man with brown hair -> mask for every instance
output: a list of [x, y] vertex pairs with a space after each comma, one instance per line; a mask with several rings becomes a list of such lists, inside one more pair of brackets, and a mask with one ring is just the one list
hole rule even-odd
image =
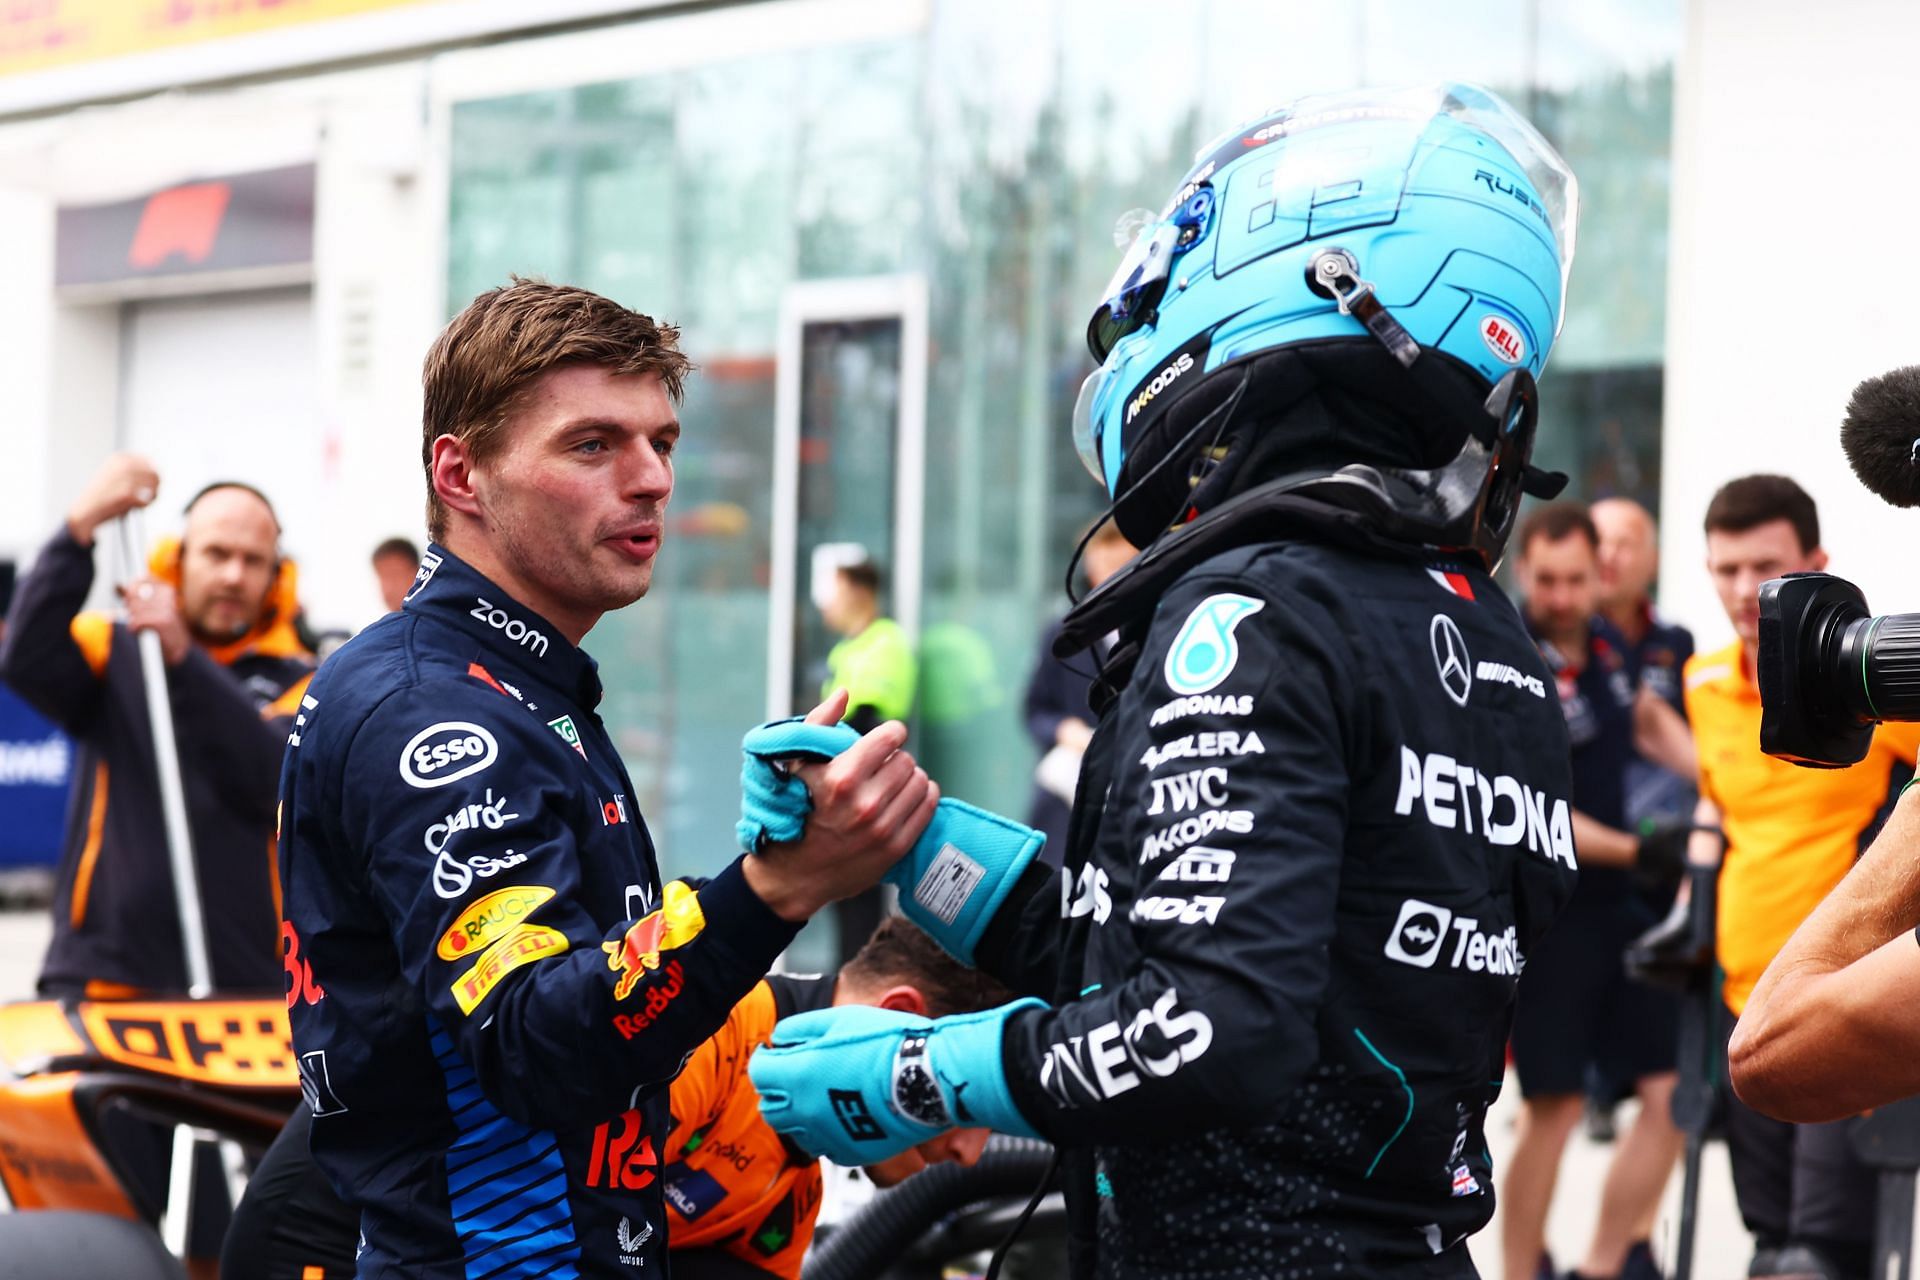
[[383, 604], [389, 612], [400, 610], [421, 558], [417, 547], [409, 538], [394, 536], [384, 540], [371, 552], [370, 562], [377, 581]]
[[[1878, 832], [1912, 774], [1920, 725], [1879, 725], [1866, 758], [1845, 770], [1804, 769], [1766, 755], [1758, 746], [1762, 706], [1755, 673], [1761, 584], [1786, 573], [1823, 570], [1827, 564], [1814, 500], [1784, 475], [1753, 475], [1729, 481], [1711, 499], [1704, 519], [1708, 570], [1737, 638], [1721, 649], [1697, 655], [1685, 666], [1687, 709], [1699, 747], [1701, 801], [1696, 820], [1724, 830], [1725, 847], [1718, 878], [1717, 958], [1722, 971], [1728, 1027], [1743, 1017], [1762, 974], [1802, 922], [1836, 888]], [[1727, 1099], [1728, 1146], [1739, 1209], [1757, 1244], [1750, 1275], [1859, 1276], [1869, 1269], [1876, 1197], [1874, 1174], [1855, 1157], [1843, 1122], [1796, 1125], [1769, 1118], [1730, 1095]]]
[[[824, 623], [841, 638], [829, 653], [826, 692], [842, 687], [849, 693], [846, 721], [858, 731], [866, 731], [886, 719], [906, 720], [912, 710], [919, 669], [911, 641], [899, 623], [881, 613], [880, 600], [882, 576], [879, 566], [868, 558], [839, 566], [821, 610]], [[866, 937], [878, 916], [853, 936]]]
[[[734, 1008], [724, 1027], [697, 1050], [671, 1088], [673, 1127], [662, 1156], [675, 1280], [752, 1280], [768, 1276], [799, 1277], [821, 1201], [823, 1180], [818, 1159], [786, 1142], [760, 1115], [760, 1100], [747, 1072], [752, 1055], [770, 1042], [779, 1019], [813, 1009], [862, 1005], [931, 1018], [981, 1011], [1007, 1003], [1015, 997], [997, 982], [949, 957], [928, 935], [901, 916], [884, 919], [836, 975], [770, 975]], [[987, 1128], [958, 1127], [864, 1168], [869, 1180], [889, 1188], [933, 1164], [976, 1164], [991, 1134]]]
[[[330, 660], [303, 702], [282, 780], [287, 996], [318, 1162], [361, 1219], [360, 1276], [446, 1280], [475, 1276], [656, 1274], [667, 1265], [659, 1149], [668, 1132], [667, 1085], [817, 908], [871, 886], [928, 825], [938, 793], [902, 750], [904, 726], [886, 722], [829, 764], [798, 766], [813, 800], [804, 838], [739, 858], [704, 885], [662, 881], [625, 767], [595, 708], [602, 694], [595, 663], [576, 646], [601, 617], [647, 592], [672, 490], [677, 401], [689, 366], [674, 329], [584, 290], [522, 280], [478, 296], [437, 339], [426, 360], [423, 445], [431, 542], [403, 609], [376, 622]], [[837, 694], [809, 718], [833, 724], [845, 706]]]

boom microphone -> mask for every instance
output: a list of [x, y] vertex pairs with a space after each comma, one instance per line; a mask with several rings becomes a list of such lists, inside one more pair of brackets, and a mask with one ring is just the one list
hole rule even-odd
[[1895, 507], [1920, 506], [1920, 366], [1908, 366], [1866, 379], [1853, 390], [1841, 429], [1841, 444], [1855, 474], [1867, 489]]

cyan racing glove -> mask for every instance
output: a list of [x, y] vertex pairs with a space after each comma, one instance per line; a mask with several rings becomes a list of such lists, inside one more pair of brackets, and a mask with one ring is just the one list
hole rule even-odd
[[1044, 1007], [1041, 1001], [1026, 998], [995, 1009], [938, 1019], [861, 1005], [821, 1009], [785, 1018], [775, 1025], [770, 1043], [753, 1053], [748, 1065], [766, 1122], [808, 1152], [847, 1167], [872, 1165], [956, 1127], [984, 1127], [1024, 1137], [1039, 1136], [1012, 1101], [1001, 1060], [1006, 1020], [1023, 1009]]
[[742, 816], [736, 827], [738, 841], [745, 852], [758, 852], [768, 843], [799, 840], [812, 804], [805, 783], [785, 766], [788, 760], [824, 761], [832, 759], [858, 741], [860, 734], [844, 724], [816, 725], [797, 717], [765, 723], [748, 732], [743, 740]]
[[[1025, 825], [954, 799], [941, 799], [931, 822], [910, 852], [890, 869], [884, 879], [899, 889], [902, 912], [959, 961], [972, 966], [975, 946], [1010, 889], [1044, 844], [1045, 834]], [[787, 772], [781, 762], [790, 759], [829, 760], [858, 740], [858, 735], [845, 725], [822, 726], [788, 718], [750, 730], [743, 741], [742, 816], [737, 828], [741, 848], [756, 853], [767, 843], [799, 839], [811, 804], [804, 782]]]
[[975, 965], [974, 950], [991, 919], [1028, 864], [1037, 856], [1045, 842], [1045, 834], [1018, 822], [951, 798], [940, 799], [930, 824], [907, 855], [894, 864], [883, 878], [899, 888], [901, 911], [951, 955], [968, 966]]

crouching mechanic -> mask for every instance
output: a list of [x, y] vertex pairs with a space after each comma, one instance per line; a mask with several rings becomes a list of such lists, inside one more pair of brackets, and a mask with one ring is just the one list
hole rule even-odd
[[[721, 1030], [700, 1047], [671, 1086], [672, 1129], [662, 1159], [674, 1280], [750, 1280], [775, 1275], [798, 1280], [821, 1202], [822, 1178], [817, 1159], [774, 1132], [763, 1119], [747, 1070], [752, 1057], [769, 1041], [777, 1020], [806, 1010], [862, 1005], [928, 1019], [1000, 1006], [1012, 996], [991, 978], [957, 963], [906, 919], [887, 918], [836, 975], [771, 975], [738, 1004]], [[951, 1129], [867, 1167], [868, 1179], [886, 1188], [935, 1163], [977, 1163], [990, 1134], [985, 1127]]]
[[929, 1021], [871, 1009], [824, 1010], [785, 1021], [749, 1068], [774, 1126], [835, 1160], [863, 1163], [957, 1122], [1047, 1138], [1063, 1146], [1074, 1275], [1112, 1277], [1471, 1276], [1464, 1242], [1494, 1211], [1483, 1116], [1498, 1091], [1517, 975], [1575, 881], [1567, 734], [1540, 657], [1491, 574], [1523, 491], [1551, 494], [1561, 480], [1529, 468], [1537, 375], [1557, 332], [1574, 215], [1574, 181], [1547, 142], [1485, 90], [1452, 86], [1307, 99], [1228, 135], [1207, 152], [1126, 256], [1088, 330], [1097, 369], [1082, 392], [1075, 433], [1140, 556], [1068, 615], [1069, 647], [1120, 629], [1095, 697], [1102, 714], [1082, 770], [1062, 880], [972, 837], [945, 803], [896, 877], [906, 911], [939, 940], [1029, 997], [989, 1013]]
[[[900, 747], [905, 727], [883, 723], [832, 763], [798, 769], [814, 806], [803, 838], [738, 859], [697, 889], [677, 881], [664, 886], [620, 756], [596, 709], [602, 691], [595, 663], [576, 646], [605, 612], [636, 601], [650, 585], [672, 487], [677, 398], [687, 366], [672, 329], [583, 290], [523, 281], [481, 295], [450, 323], [426, 358], [424, 448], [432, 541], [407, 602], [349, 642], [325, 666], [302, 703], [281, 780], [287, 996], [317, 1162], [361, 1221], [360, 1280], [656, 1274], [665, 1271], [665, 1210], [657, 1151], [667, 1134], [668, 1082], [765, 972], [813, 910], [871, 886], [926, 827], [938, 795]], [[814, 711], [828, 725], [845, 710], [841, 694]]]

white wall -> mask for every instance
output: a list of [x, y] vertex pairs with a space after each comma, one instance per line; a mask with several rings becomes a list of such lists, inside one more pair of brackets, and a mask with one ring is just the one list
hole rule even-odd
[[1920, 578], [1911, 549], [1920, 538], [1920, 512], [1888, 508], [1855, 481], [1838, 444], [1838, 430], [1851, 389], [1861, 379], [1920, 360], [1920, 169], [1920, 79], [1915, 79], [1913, 51], [1920, 46], [1920, 8], [1906, 0], [1835, 0], [1813, 9], [1800, 0], [1690, 0], [1686, 43], [1676, 75], [1675, 146], [1668, 296], [1661, 605], [1713, 648], [1732, 637], [1703, 567], [1702, 515], [1715, 487], [1738, 475], [1768, 470], [1794, 476], [1817, 500], [1833, 570], [1858, 582], [1879, 612], [1920, 610]]
[[[267, 485], [323, 489], [329, 518], [324, 529], [287, 529], [302, 564], [303, 599], [321, 625], [362, 625], [380, 609], [366, 558], [374, 545], [394, 533], [424, 539], [424, 484], [419, 461], [419, 370], [425, 351], [443, 323], [447, 156], [451, 104], [459, 100], [636, 75], [760, 49], [921, 29], [928, 22], [929, 0], [792, 0], [455, 49], [350, 71], [282, 78], [233, 88], [184, 90], [0, 125], [0, 272], [8, 301], [0, 310], [0, 556], [31, 556], [113, 443], [122, 387], [121, 308], [113, 299], [58, 297], [53, 288], [53, 212], [58, 205], [133, 198], [190, 179], [307, 162], [318, 165], [313, 278], [314, 378], [317, 403], [320, 467]], [[148, 527], [156, 535], [177, 524], [177, 504], [163, 500]]]
[[[115, 441], [120, 416], [122, 306], [114, 299], [58, 297], [52, 285], [53, 211], [59, 205], [131, 198], [193, 178], [299, 163], [317, 164], [311, 369], [288, 385], [319, 388], [283, 417], [319, 423], [312, 453], [324, 461], [309, 473], [269, 478], [266, 490], [323, 489], [326, 520], [289, 533], [303, 559], [303, 597], [320, 624], [362, 625], [380, 611], [366, 557], [375, 543], [395, 533], [422, 538], [417, 381], [421, 357], [438, 327], [442, 200], [429, 193], [425, 62], [417, 61], [222, 90], [171, 94], [0, 127], [0, 277], [9, 283], [0, 316], [0, 555], [30, 556]], [[164, 499], [148, 524], [155, 535], [177, 525], [178, 503]], [[219, 354], [208, 352], [203, 376], [220, 377]], [[162, 448], [153, 456], [165, 482], [168, 460]], [[275, 409], [267, 402], [260, 417], [270, 427]]]

